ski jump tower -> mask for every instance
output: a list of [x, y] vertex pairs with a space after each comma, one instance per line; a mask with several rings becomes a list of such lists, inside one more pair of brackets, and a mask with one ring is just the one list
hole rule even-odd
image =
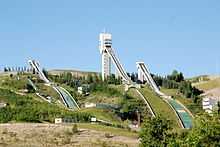
[[114, 51], [112, 47], [112, 35], [108, 33], [101, 33], [99, 37], [99, 47], [100, 53], [102, 57], [102, 79], [105, 80], [109, 75], [110, 77], [111, 71], [111, 64], [112, 62], [115, 66], [118, 74], [122, 79], [123, 83], [128, 85], [132, 84], [132, 82], [130, 78], [128, 77], [127, 73], [124, 69], [118, 58], [116, 56]]
[[112, 44], [112, 35], [108, 33], [101, 33], [99, 37], [99, 48], [102, 60], [102, 79], [105, 80], [109, 75], [110, 77], [111, 71], [111, 59], [108, 53], [107, 52], [106, 48], [111, 48]]

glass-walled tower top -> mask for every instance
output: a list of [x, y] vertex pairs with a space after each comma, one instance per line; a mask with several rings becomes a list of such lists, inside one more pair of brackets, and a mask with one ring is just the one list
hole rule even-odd
[[112, 35], [109, 33], [100, 33], [99, 38], [99, 45], [100, 53], [102, 54], [105, 50], [107, 48], [111, 48], [112, 44]]

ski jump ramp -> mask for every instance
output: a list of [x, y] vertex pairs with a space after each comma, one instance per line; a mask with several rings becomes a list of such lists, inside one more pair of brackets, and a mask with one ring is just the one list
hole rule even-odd
[[112, 35], [109, 33], [100, 33], [99, 38], [99, 47], [100, 53], [102, 57], [102, 79], [105, 80], [109, 75], [110, 77], [111, 71], [111, 60], [115, 66], [116, 70], [117, 70], [119, 75], [122, 79], [124, 84], [131, 85], [132, 83], [131, 79], [128, 77], [127, 73], [123, 67], [119, 60], [120, 59], [116, 57], [114, 49], [112, 47]]
[[41, 80], [42, 79], [45, 83], [50, 83], [50, 82], [47, 78], [42, 71], [42, 68], [41, 70], [40, 66], [39, 62], [38, 62], [34, 60], [29, 60], [28, 62], [30, 65], [35, 71], [39, 76]]
[[[122, 78], [124, 84], [133, 86], [134, 87], [135, 87], [132, 81], [129, 76], [128, 76], [126, 71], [124, 69], [118, 58], [116, 56], [114, 52], [113, 48], [106, 48], [106, 50], [108, 54], [113, 62], [115, 66], [118, 71], [118, 72]], [[150, 111], [151, 116], [154, 117], [155, 117], [155, 113], [152, 108], [150, 104], [147, 100], [141, 93], [137, 88], [136, 90], [137, 92], [143, 100], [144, 102], [147, 106]]]
[[129, 85], [133, 83], [132, 82], [130, 78], [128, 77], [127, 73], [124, 69], [118, 58], [116, 56], [114, 52], [113, 48], [108, 48], [107, 46], [106, 50], [108, 54], [113, 62], [115, 66], [118, 71], [118, 72], [122, 78], [122, 79], [124, 83]]
[[70, 109], [79, 109], [79, 107], [75, 100], [68, 91], [63, 88], [64, 87], [59, 87], [52, 84], [51, 83], [47, 78], [40, 67], [40, 66], [39, 62], [38, 62], [34, 60], [29, 60], [28, 62], [30, 65], [35, 71], [39, 76], [46, 84], [50, 86], [58, 93], [62, 100], [65, 106]]
[[[100, 36], [100, 42], [99, 46], [100, 52], [102, 56], [102, 76], [103, 80], [108, 76], [110, 75], [111, 67], [111, 66], [110, 62], [112, 61], [115, 66], [116, 70], [117, 70], [120, 77], [122, 78], [123, 84], [125, 84], [125, 91], [126, 91], [131, 87], [135, 87], [135, 85], [127, 74], [127, 73], [123, 67], [120, 61], [117, 57], [113, 48], [112, 47], [112, 41], [111, 34], [107, 33], [101, 33]], [[140, 93], [138, 89], [136, 89], [137, 92], [143, 100], [147, 106], [151, 113], [152, 117], [155, 117], [155, 114], [152, 108], [145, 97]]]
[[169, 96], [168, 96], [160, 91], [159, 87], [157, 86], [150, 73], [148, 69], [145, 65], [144, 62], [136, 62], [138, 70], [138, 75], [141, 80], [146, 80], [147, 84], [151, 87], [153, 91], [157, 94], [173, 109], [175, 113], [178, 118], [180, 125], [184, 128], [188, 129], [192, 127], [192, 120], [193, 116], [189, 110], [182, 104], [178, 101], [174, 99], [173, 99]]
[[150, 86], [158, 95], [162, 97], [166, 97], [166, 95], [160, 91], [159, 87], [157, 86], [150, 73], [148, 69], [145, 65], [144, 62], [136, 62], [138, 70], [139, 77], [141, 76], [140, 74], [144, 75], [143, 76], [143, 80], [144, 78]]

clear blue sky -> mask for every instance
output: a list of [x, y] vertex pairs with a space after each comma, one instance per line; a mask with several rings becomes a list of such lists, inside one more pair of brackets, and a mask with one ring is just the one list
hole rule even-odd
[[190, 76], [205, 74], [216, 74], [220, 68], [220, 36], [220, 0], [133, 0], [110, 0], [106, 1], [102, 0], [8, 0], [1, 0], [0, 5], [0, 70], [5, 66], [14, 66], [25, 65], [29, 57], [39, 60], [43, 66], [50, 69], [59, 68], [77, 69], [89, 71], [100, 71], [101, 67], [101, 62], [98, 47], [98, 35], [105, 27], [113, 36], [113, 46], [125, 68], [128, 72], [136, 71], [135, 61], [142, 60], [147, 64], [152, 72], [164, 75], [169, 73], [174, 69], [182, 71], [185, 75]]

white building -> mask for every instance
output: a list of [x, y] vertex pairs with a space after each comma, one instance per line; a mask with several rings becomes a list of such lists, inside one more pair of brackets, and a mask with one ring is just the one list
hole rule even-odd
[[94, 103], [85, 103], [85, 108], [92, 108], [96, 107], [96, 104]]
[[98, 120], [94, 117], [92, 117], [91, 120], [91, 122], [96, 122]]
[[216, 107], [217, 109], [217, 105], [219, 100], [218, 98], [210, 97], [207, 97], [203, 98], [202, 104], [203, 108], [206, 112], [211, 113]]
[[111, 72], [111, 59], [108, 54], [106, 50], [106, 48], [111, 48], [112, 44], [112, 35], [108, 33], [101, 33], [99, 36], [99, 47], [100, 53], [102, 57], [102, 78], [104, 81], [106, 77], [109, 76], [110, 76]]
[[78, 93], [81, 94], [89, 95], [90, 87], [89, 85], [85, 84], [79, 87], [78, 88]]
[[55, 118], [55, 124], [61, 124], [63, 122], [62, 119], [63, 118]]
[[83, 94], [83, 87], [78, 87], [78, 92], [79, 94]]
[[7, 106], [7, 104], [5, 103], [0, 103], [0, 108], [3, 108]]

